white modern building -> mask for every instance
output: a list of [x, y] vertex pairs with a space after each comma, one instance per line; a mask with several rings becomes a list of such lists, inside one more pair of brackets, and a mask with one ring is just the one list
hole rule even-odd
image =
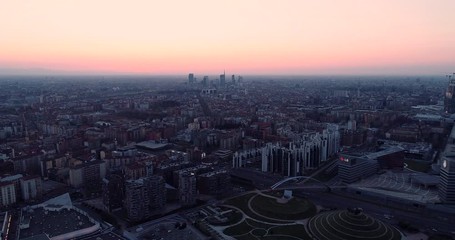
[[280, 143], [269, 143], [264, 147], [262, 149], [262, 171], [280, 173], [286, 176], [299, 176], [304, 174], [304, 170], [318, 168], [322, 162], [327, 161], [329, 157], [334, 155], [339, 151], [340, 141], [340, 137], [337, 125], [332, 124], [328, 124], [327, 128], [322, 133], [316, 133], [303, 135], [300, 139], [294, 141], [288, 144], [283, 145]]

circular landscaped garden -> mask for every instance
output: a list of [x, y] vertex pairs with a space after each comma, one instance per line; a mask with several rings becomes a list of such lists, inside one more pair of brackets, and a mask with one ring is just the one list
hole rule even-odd
[[334, 211], [321, 213], [311, 219], [308, 223], [308, 228], [314, 237], [321, 240], [346, 239], [361, 240], [365, 239], [374, 240], [398, 240], [402, 238], [401, 233], [393, 227], [381, 221], [362, 213], [356, 213], [345, 210], [341, 211]]
[[241, 210], [245, 214], [245, 219], [238, 224], [234, 224], [224, 229], [222, 233], [240, 240], [247, 239], [289, 240], [304, 239], [310, 239], [303, 224], [297, 224], [294, 220], [300, 220], [314, 216], [316, 213], [316, 207], [312, 202], [307, 199], [295, 197], [288, 201], [282, 202], [278, 201], [279, 194], [267, 195], [253, 193], [230, 199], [225, 202], [226, 206], [231, 206]]

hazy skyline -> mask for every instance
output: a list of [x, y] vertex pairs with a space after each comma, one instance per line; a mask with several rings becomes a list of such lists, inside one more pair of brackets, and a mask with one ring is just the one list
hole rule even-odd
[[3, 1], [0, 5], [0, 73], [19, 73], [33, 69], [46, 69], [37, 72], [169, 74], [184, 74], [191, 72], [202, 74], [216, 74], [225, 69], [230, 73], [243, 74], [443, 74], [454, 72], [455, 63], [455, 13], [455, 0], [428, 1], [420, 0], [380, 1], [345, 0], [341, 1], [322, 0], [314, 1], [295, 0], [279, 1], [242, 1], [238, 0], [228, 1], [170, 1], [42, 0]]

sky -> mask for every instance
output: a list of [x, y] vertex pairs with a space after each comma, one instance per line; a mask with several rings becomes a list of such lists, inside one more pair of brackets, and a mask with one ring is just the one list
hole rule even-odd
[[223, 72], [235, 74], [280, 74], [287, 75], [331, 74], [414, 75], [419, 74], [444, 75], [455, 71], [455, 0], [234, 0], [130, 0], [0, 0], [0, 73], [50, 73], [55, 72], [84, 73], [173, 74], [214, 74]]

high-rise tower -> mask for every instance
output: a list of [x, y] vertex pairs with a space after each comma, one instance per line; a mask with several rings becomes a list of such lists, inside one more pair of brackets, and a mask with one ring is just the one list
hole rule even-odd
[[220, 85], [223, 86], [226, 84], [225, 75], [225, 70], [224, 72], [221, 76], [220, 74]]
[[451, 75], [447, 75], [448, 80], [449, 78], [449, 83], [445, 94], [444, 109], [445, 112], [451, 114], [455, 113], [455, 80]]
[[449, 157], [445, 156], [447, 157], [443, 157], [440, 172], [439, 195], [439, 196], [442, 202], [447, 203], [455, 203], [455, 158], [453, 157]]
[[203, 79], [202, 83], [205, 88], [207, 86], [209, 81], [209, 77], [208, 76], [204, 76]]

